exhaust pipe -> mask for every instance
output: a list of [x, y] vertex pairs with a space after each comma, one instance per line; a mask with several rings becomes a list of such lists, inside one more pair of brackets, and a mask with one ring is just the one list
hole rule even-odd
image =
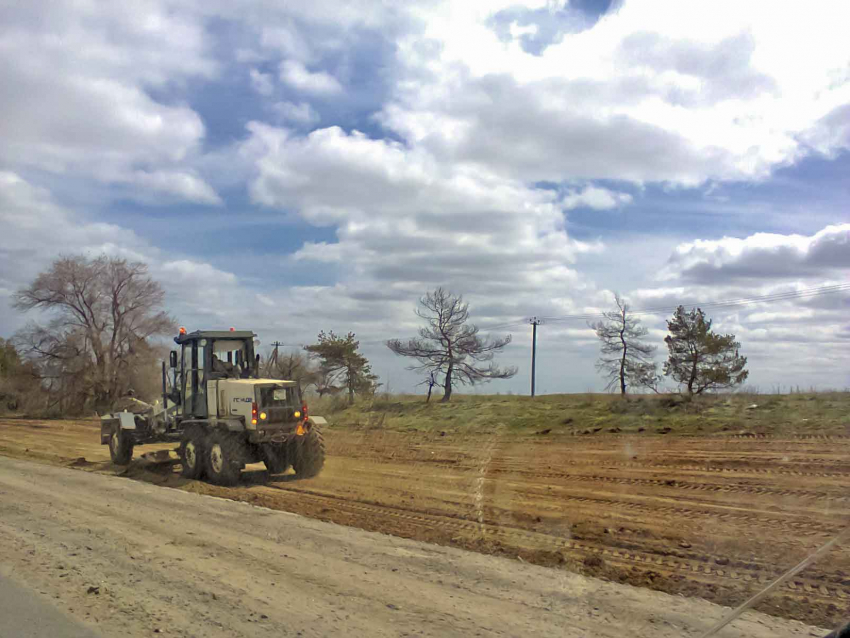
[[166, 364], [163, 360], [161, 364], [162, 384], [162, 396], [164, 416], [166, 422], [168, 421], [167, 406], [167, 395], [166, 372]]

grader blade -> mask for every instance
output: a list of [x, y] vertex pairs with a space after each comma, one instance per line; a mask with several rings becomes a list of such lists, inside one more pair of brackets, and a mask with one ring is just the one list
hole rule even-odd
[[179, 463], [180, 460], [176, 449], [172, 450], [161, 450], [143, 453], [139, 458], [143, 463], [154, 465], [173, 465]]

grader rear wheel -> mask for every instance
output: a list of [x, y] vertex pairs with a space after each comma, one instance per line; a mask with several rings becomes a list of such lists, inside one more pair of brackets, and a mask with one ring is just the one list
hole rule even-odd
[[269, 474], [281, 474], [285, 472], [288, 466], [287, 451], [285, 444], [266, 444], [262, 450], [262, 458]]
[[292, 458], [294, 471], [299, 477], [308, 478], [317, 476], [322, 470], [325, 458], [325, 450], [323, 438], [319, 429], [315, 425], [303, 436], [293, 441], [294, 446]]

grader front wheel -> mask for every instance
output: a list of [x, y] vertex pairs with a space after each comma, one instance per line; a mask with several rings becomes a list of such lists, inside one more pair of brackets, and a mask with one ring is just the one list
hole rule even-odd
[[215, 432], [210, 436], [206, 451], [206, 470], [208, 478], [214, 483], [225, 486], [232, 486], [237, 484], [241, 474], [241, 470], [245, 463], [245, 455], [244, 444], [240, 439], [225, 432]]
[[122, 429], [117, 427], [113, 430], [109, 443], [110, 457], [112, 462], [117, 465], [125, 465], [129, 464], [132, 458], [133, 454], [134, 443], [130, 435]]
[[200, 479], [204, 473], [206, 457], [203, 444], [204, 442], [202, 434], [197, 431], [193, 431], [186, 434], [182, 440], [179, 450], [179, 454], [181, 461], [181, 475], [186, 478], [193, 479]]

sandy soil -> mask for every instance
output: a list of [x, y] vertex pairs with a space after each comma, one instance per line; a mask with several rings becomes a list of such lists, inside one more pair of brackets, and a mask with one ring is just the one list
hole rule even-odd
[[[403, 537], [521, 558], [524, 562], [560, 567], [556, 574], [575, 572], [730, 605], [738, 604], [842, 530], [850, 519], [850, 438], [688, 437], [603, 435], [575, 437], [528, 436], [523, 438], [498, 432], [488, 437], [330, 429], [325, 433], [330, 455], [324, 472], [316, 479], [299, 481], [290, 476], [270, 477], [258, 465], [247, 469], [238, 488], [221, 488], [179, 478], [169, 466], [153, 467], [137, 461], [124, 471], [110, 466], [106, 448], [99, 446], [95, 422], [0, 420], [0, 454], [38, 459], [104, 473], [118, 473], [192, 492], [210, 494]], [[830, 628], [847, 617], [850, 598], [850, 547], [839, 547], [760, 604], [758, 610]]]
[[[696, 636], [720, 617], [724, 609], [703, 601], [686, 599], [504, 559], [377, 534], [220, 499], [201, 496], [117, 478], [0, 458], [0, 564], [5, 572], [107, 635], [246, 636], [270, 635], [443, 636], [503, 635], [616, 636], [676, 636]], [[720, 635], [728, 637], [821, 636], [824, 631], [749, 611]]]

